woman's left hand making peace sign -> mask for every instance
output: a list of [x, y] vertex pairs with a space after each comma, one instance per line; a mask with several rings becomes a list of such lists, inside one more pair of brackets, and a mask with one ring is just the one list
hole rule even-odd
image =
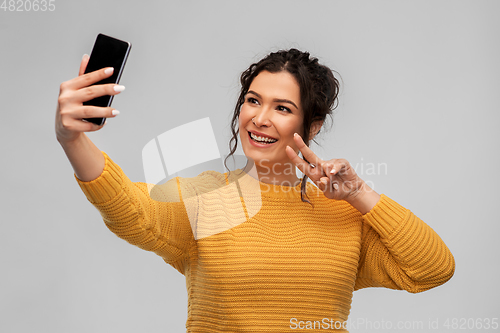
[[289, 158], [299, 169], [302, 173], [306, 175], [314, 182], [327, 198], [338, 200], [345, 200], [364, 214], [370, 211], [380, 199], [380, 195], [368, 186], [356, 173], [347, 160], [343, 159], [333, 159], [325, 161], [316, 156], [312, 150], [306, 145], [299, 134], [294, 134], [294, 140], [301, 153], [310, 162], [308, 163], [297, 155], [291, 147], [287, 146], [286, 151]]

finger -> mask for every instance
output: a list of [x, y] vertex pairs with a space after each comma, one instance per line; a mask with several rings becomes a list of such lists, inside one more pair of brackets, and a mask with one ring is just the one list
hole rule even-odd
[[105, 84], [103, 85], [95, 85], [80, 89], [74, 93], [71, 97], [72, 101], [80, 103], [81, 102], [85, 102], [101, 96], [112, 95], [110, 96], [116, 95], [125, 90], [125, 87], [121, 85], [111, 84]]
[[307, 160], [308, 161], [316, 166], [321, 164], [323, 161], [318, 157], [314, 153], [304, 142], [301, 136], [297, 133], [295, 133], [294, 136], [294, 140], [297, 146], [302, 154]]
[[329, 197], [333, 197], [335, 191], [338, 190], [339, 186], [337, 181], [332, 181], [329, 177], [323, 176], [325, 177], [321, 177], [320, 181], [318, 182], [319, 187], [324, 193], [326, 195]]
[[73, 119], [95, 118], [113, 118], [120, 114], [120, 112], [114, 108], [108, 107], [85, 106], [77, 108], [72, 114]]
[[319, 181], [316, 182], [316, 184], [320, 190], [324, 192], [326, 195], [325, 191], [327, 190], [327, 182], [329, 181], [324, 178], [326, 177], [322, 177]]
[[322, 173], [319, 167], [314, 166], [314, 167], [310, 164], [297, 155], [297, 154], [291, 147], [287, 146], [285, 149], [288, 156], [292, 162], [303, 174], [308, 176], [311, 180], [315, 182], [318, 181]]
[[[114, 70], [112, 67], [107, 67], [90, 73], [84, 74], [63, 83], [65, 89], [66, 88], [76, 90], [87, 87], [104, 79], [107, 78], [113, 74]], [[82, 62], [83, 64], [83, 59]]]
[[90, 55], [84, 54], [81, 61], [79, 72], [79, 76], [83, 75], [87, 66], [90, 57], [88, 56]]
[[344, 159], [337, 159], [333, 162], [331, 170], [326, 174], [329, 174], [338, 176], [342, 176], [347, 172], [352, 169], [348, 161]]
[[73, 132], [91, 132], [96, 131], [102, 128], [106, 123], [106, 122], [102, 125], [98, 125], [87, 121], [83, 121], [79, 119], [68, 119], [64, 121], [62, 126], [67, 130]]
[[329, 177], [331, 176], [331, 170], [334, 170], [335, 166], [335, 159], [327, 161], [323, 161], [320, 165], [321, 168], [324, 176]]
[[320, 180], [324, 181], [328, 181], [324, 191], [325, 195], [328, 193], [333, 197], [335, 195], [334, 191], [335, 192], [339, 190], [340, 186], [344, 187], [346, 179], [344, 179], [342, 172], [346, 166], [347, 161], [343, 159], [336, 159], [327, 161], [322, 164], [322, 168], [324, 169], [324, 177]]
[[309, 164], [300, 157], [297, 154], [291, 147], [287, 145], [285, 149], [287, 155], [294, 165], [304, 174], [306, 174], [306, 172], [309, 166]]
[[94, 125], [86, 132], [90, 132], [97, 131], [103, 128], [107, 123], [107, 119], [105, 119], [104, 123], [102, 125], [98, 125], [90, 122], [84, 121], [81, 122], [84, 123], [88, 123]]

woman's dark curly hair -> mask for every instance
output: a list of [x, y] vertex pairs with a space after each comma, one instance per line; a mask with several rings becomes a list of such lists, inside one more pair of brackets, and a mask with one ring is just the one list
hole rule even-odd
[[[301, 135], [306, 145], [309, 146], [309, 139], [311, 125], [316, 121], [324, 121], [327, 115], [332, 115], [332, 111], [338, 106], [339, 82], [334, 76], [332, 70], [325, 66], [318, 63], [318, 59], [310, 56], [308, 52], [302, 52], [296, 49], [282, 50], [270, 54], [258, 62], [253, 64], [246, 70], [242, 74], [240, 78], [241, 90], [234, 111], [231, 123], [232, 138], [229, 143], [230, 152], [224, 161], [224, 165], [228, 170], [226, 162], [228, 158], [234, 154], [237, 148], [239, 131], [238, 120], [241, 107], [245, 101], [245, 97], [253, 80], [260, 72], [265, 71], [276, 73], [285, 71], [294, 76], [300, 88], [300, 93], [302, 110], [304, 115]], [[305, 174], [301, 184], [301, 201], [310, 203], [310, 201], [304, 199], [307, 177]], [[308, 162], [303, 155], [302, 158]]]

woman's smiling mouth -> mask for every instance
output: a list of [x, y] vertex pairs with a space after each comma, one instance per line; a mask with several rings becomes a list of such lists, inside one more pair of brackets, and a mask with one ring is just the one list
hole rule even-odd
[[248, 135], [250, 143], [255, 146], [260, 147], [267, 147], [272, 145], [278, 141], [278, 140], [273, 138], [261, 136], [259, 136], [249, 131], [248, 130]]

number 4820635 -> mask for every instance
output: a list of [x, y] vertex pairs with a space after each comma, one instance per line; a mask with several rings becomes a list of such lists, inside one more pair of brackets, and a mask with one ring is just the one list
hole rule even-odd
[[45, 11], [55, 11], [55, 0], [3, 0], [0, 6], [0, 10], [8, 11], [12, 12], [35, 11], [35, 12], [40, 11], [44, 12]]

